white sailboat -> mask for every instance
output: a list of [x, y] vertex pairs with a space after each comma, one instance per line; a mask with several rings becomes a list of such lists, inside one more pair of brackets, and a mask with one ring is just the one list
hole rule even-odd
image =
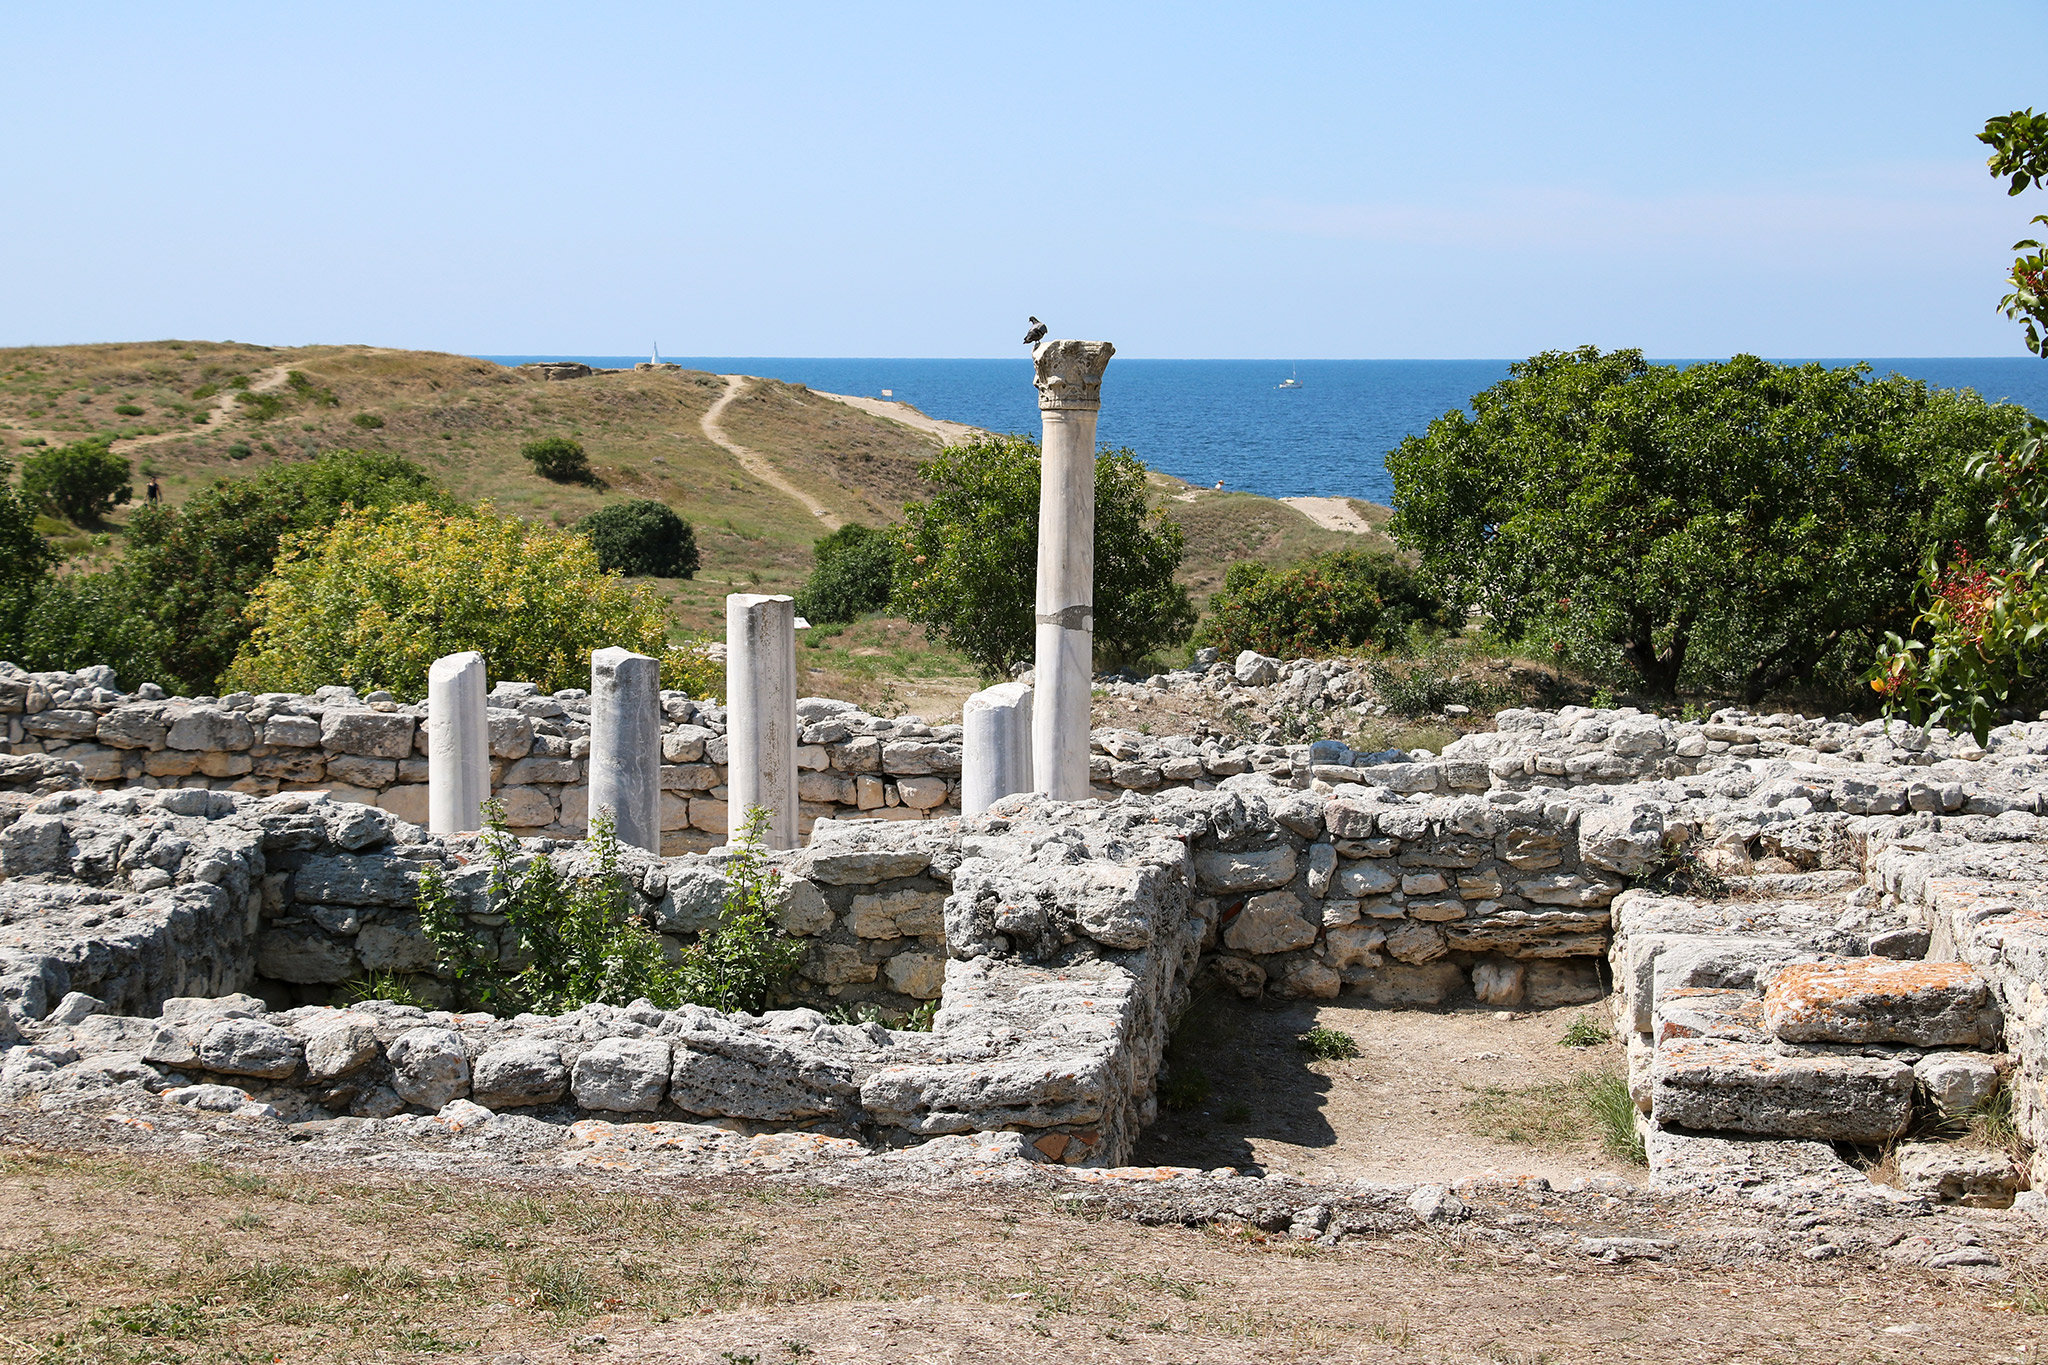
[[1300, 389], [1304, 387], [1298, 379], [1298, 366], [1291, 366], [1290, 376], [1275, 387], [1283, 390]]

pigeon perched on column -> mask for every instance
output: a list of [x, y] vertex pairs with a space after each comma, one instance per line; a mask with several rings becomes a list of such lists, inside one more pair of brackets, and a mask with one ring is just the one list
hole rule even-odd
[[1024, 345], [1033, 345], [1046, 336], [1048, 328], [1040, 320], [1033, 316], [1028, 319], [1030, 326], [1023, 340]]

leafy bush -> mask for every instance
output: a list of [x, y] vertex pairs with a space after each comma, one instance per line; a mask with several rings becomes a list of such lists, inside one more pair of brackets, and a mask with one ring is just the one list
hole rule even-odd
[[220, 391], [220, 385], [212, 382], [205, 382], [194, 388], [188, 396], [195, 401], [201, 401], [216, 396]]
[[316, 385], [313, 380], [301, 371], [293, 370], [287, 373], [287, 385], [296, 394], [317, 406], [333, 407], [338, 405], [338, 398], [330, 389]]
[[1448, 625], [1452, 619], [1440, 602], [1422, 588], [1413, 571], [1390, 553], [1366, 550], [1342, 550], [1308, 559], [1281, 570], [1253, 560], [1231, 564], [1220, 590], [1211, 597], [1210, 614], [1198, 638], [1231, 656], [1247, 648], [1286, 659], [1370, 645], [1395, 648], [1417, 623]]
[[0, 459], [0, 655], [18, 662], [21, 634], [39, 589], [47, 582], [59, 556], [37, 528], [34, 510], [6, 479], [13, 469], [9, 462]]
[[1580, 1012], [1566, 1027], [1559, 1041], [1561, 1046], [1576, 1048], [1599, 1046], [1607, 1043], [1612, 1039], [1609, 1030], [1586, 1013]]
[[356, 414], [350, 418], [351, 422], [361, 428], [372, 430], [382, 428], [385, 424], [385, 420], [382, 416], [372, 413], [365, 412]]
[[1483, 605], [1505, 637], [1558, 646], [1574, 661], [1667, 695], [1685, 681], [1755, 701], [1780, 686], [1838, 686], [1858, 674], [1885, 630], [1903, 631], [1913, 615], [1915, 581], [1925, 546], [1959, 539], [1977, 553], [1990, 494], [1961, 475], [1966, 457], [2025, 434], [2026, 411], [1899, 377], [1868, 379], [1867, 367], [1777, 366], [1750, 356], [1686, 367], [1649, 365], [1637, 350], [1604, 354], [1590, 347], [1516, 363], [1509, 378], [1473, 398], [1474, 415], [1451, 411], [1387, 456], [1397, 510], [1390, 529], [1421, 558], [1425, 579], [1457, 603]]
[[266, 422], [276, 417], [284, 410], [284, 398], [275, 392], [254, 392], [244, 388], [237, 396], [236, 400], [250, 419], [259, 423]]
[[578, 522], [573, 529], [589, 538], [605, 571], [634, 576], [693, 578], [699, 566], [699, 554], [691, 525], [666, 505], [655, 500], [639, 499], [609, 504]]
[[163, 632], [165, 653], [159, 682], [193, 694], [220, 691], [216, 683], [252, 632], [245, 614], [251, 593], [270, 572], [283, 537], [327, 527], [349, 507], [368, 509], [416, 502], [451, 509], [454, 503], [421, 468], [395, 455], [338, 450], [308, 462], [272, 466], [251, 479], [219, 480], [175, 510], [149, 505], [135, 512], [128, 534], [128, 561], [133, 571], [136, 607]]
[[46, 578], [29, 591], [27, 609], [9, 638], [0, 643], [0, 655], [30, 670], [70, 670], [94, 664], [109, 665], [128, 688], [168, 676], [163, 660], [170, 643], [168, 633], [147, 615], [131, 574], [124, 568], [102, 573]]
[[726, 687], [724, 664], [712, 657], [711, 646], [714, 642], [708, 639], [694, 639], [668, 645], [660, 656], [660, 681], [662, 689], [682, 692], [695, 700], [720, 700]]
[[21, 480], [22, 494], [31, 505], [45, 508], [76, 523], [90, 523], [99, 520], [116, 505], [128, 503], [132, 496], [132, 462], [113, 453], [104, 440], [89, 440], [37, 453], [24, 461]]
[[522, 446], [521, 453], [541, 476], [557, 482], [590, 482], [593, 476], [586, 454], [580, 443], [564, 437], [550, 437], [529, 442]]
[[383, 513], [347, 510], [330, 528], [289, 538], [271, 574], [252, 594], [248, 612], [256, 628], [225, 675], [223, 687], [304, 692], [335, 682], [422, 696], [433, 659], [460, 650], [481, 650], [495, 675], [533, 681], [547, 691], [588, 683], [591, 650], [614, 645], [658, 655], [664, 645], [666, 608], [657, 593], [602, 572], [587, 540], [494, 514], [488, 507], [452, 513], [412, 504]]
[[140, 406], [130, 403], [117, 404], [114, 410], [116, 414], [124, 416], [142, 416], [145, 410]]
[[769, 864], [763, 838], [769, 816], [765, 808], [749, 807], [737, 836], [729, 841], [729, 854], [723, 870], [728, 887], [719, 921], [685, 951], [679, 971], [683, 996], [692, 1003], [729, 1012], [761, 1013], [804, 957], [805, 946], [782, 931], [774, 922], [773, 909], [779, 897], [780, 872]]
[[423, 932], [436, 949], [438, 973], [452, 980], [462, 1005], [506, 1017], [523, 1012], [563, 1013], [595, 1002], [622, 1006], [642, 997], [665, 1009], [683, 1002], [679, 972], [668, 960], [660, 938], [632, 916], [611, 811], [593, 812], [586, 848], [590, 871], [571, 877], [546, 855], [523, 856], [518, 839], [504, 826], [502, 804], [487, 803], [483, 848], [489, 867], [489, 910], [505, 916], [518, 947], [509, 962], [491, 939], [476, 934], [438, 866], [426, 865], [420, 877], [417, 907]]
[[900, 542], [894, 533], [852, 522], [819, 539], [813, 546], [814, 568], [810, 578], [796, 596], [796, 611], [813, 623], [850, 622], [867, 613], [881, 611], [889, 605]]
[[245, 460], [251, 457], [254, 452], [252, 447], [245, 442], [233, 442], [228, 446], [227, 453], [230, 459], [238, 461]]
[[[934, 489], [927, 501], [908, 504], [903, 550], [896, 564], [891, 603], [904, 617], [926, 627], [968, 656], [984, 678], [1004, 678], [1033, 651], [1040, 470], [1038, 445], [1024, 436], [988, 436], [946, 450], [920, 468], [920, 477]], [[1172, 580], [1183, 553], [1184, 533], [1161, 512], [1147, 510], [1145, 468], [1129, 450], [1103, 451], [1096, 462], [1094, 641], [1099, 660], [1114, 668], [1187, 639], [1195, 615], [1185, 590]]]
[[1366, 664], [1366, 672], [1378, 700], [1394, 714], [1407, 717], [1441, 714], [1447, 706], [1461, 705], [1477, 709], [1489, 700], [1488, 689], [1476, 679], [1467, 678], [1456, 670], [1463, 661], [1454, 651], [1441, 645], [1398, 667], [1381, 660]]
[[1356, 1042], [1348, 1033], [1322, 1026], [1315, 1026], [1297, 1038], [1297, 1047], [1318, 1060], [1340, 1060], [1354, 1058], [1360, 1055]]

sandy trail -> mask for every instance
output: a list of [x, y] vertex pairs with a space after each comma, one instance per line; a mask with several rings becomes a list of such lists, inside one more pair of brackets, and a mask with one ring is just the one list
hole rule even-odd
[[718, 418], [743, 389], [749, 378], [739, 375], [721, 375], [726, 390], [701, 417], [701, 427], [707, 438], [732, 455], [747, 472], [804, 506], [828, 530], [836, 530], [845, 524], [843, 519], [785, 478], [765, 457], [733, 441], [718, 423]]
[[1372, 534], [1374, 527], [1352, 508], [1350, 499], [1337, 497], [1310, 497], [1304, 496], [1279, 499], [1323, 527], [1337, 531], [1358, 534]]
[[[284, 385], [290, 364], [281, 364], [259, 373], [248, 386], [247, 392], [261, 392], [275, 389]], [[133, 449], [183, 437], [193, 434], [190, 429], [180, 429], [156, 434], [130, 438], [115, 442], [114, 447], [124, 452]], [[215, 404], [210, 423], [217, 424], [229, 420], [233, 415], [240, 390], [223, 388]]]
[[982, 429], [961, 423], [928, 417], [905, 402], [830, 393], [813, 390], [814, 395], [847, 405], [869, 414], [899, 423], [935, 437], [944, 445], [957, 445], [987, 433]]

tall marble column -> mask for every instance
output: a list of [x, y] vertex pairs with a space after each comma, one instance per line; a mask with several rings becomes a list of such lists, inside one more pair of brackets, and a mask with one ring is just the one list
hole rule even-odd
[[1115, 348], [1108, 341], [1044, 340], [1033, 351], [1043, 428], [1039, 539], [1036, 586], [1035, 692], [1032, 720], [1032, 768], [1036, 789], [1062, 799], [1077, 800], [1090, 796], [1088, 765], [1092, 668], [1095, 434], [1099, 412], [1101, 378]]
[[659, 660], [618, 647], [593, 651], [588, 806], [593, 816], [602, 807], [613, 811], [618, 841], [659, 854], [661, 849], [660, 806], [661, 720]]
[[967, 815], [979, 813], [1004, 796], [1032, 790], [1032, 735], [1033, 689], [1022, 683], [1005, 683], [972, 694], [962, 706], [963, 760], [960, 810]]
[[481, 805], [490, 795], [490, 762], [486, 708], [486, 661], [481, 653], [469, 651], [438, 658], [429, 666], [428, 690], [429, 829], [435, 833], [468, 833], [482, 829]]
[[727, 673], [728, 839], [736, 835], [750, 807], [763, 807], [768, 813], [765, 846], [778, 850], [798, 845], [796, 678], [793, 598], [785, 595], [733, 594], [727, 597]]

